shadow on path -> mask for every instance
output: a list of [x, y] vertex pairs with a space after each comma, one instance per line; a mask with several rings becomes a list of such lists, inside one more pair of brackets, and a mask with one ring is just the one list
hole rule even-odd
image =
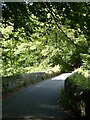
[[30, 120], [32, 119], [39, 120], [40, 117], [40, 120], [45, 119], [45, 120], [50, 119], [61, 120], [68, 119], [67, 113], [65, 113], [63, 109], [58, 103], [58, 98], [60, 91], [63, 88], [64, 84], [64, 80], [67, 79], [65, 78], [71, 74], [69, 73], [65, 74], [63, 74], [58, 76], [51, 79], [48, 79], [40, 82], [28, 87], [21, 90], [17, 92], [3, 100], [2, 105], [2, 120], [20, 120], [20, 119], [24, 120]]

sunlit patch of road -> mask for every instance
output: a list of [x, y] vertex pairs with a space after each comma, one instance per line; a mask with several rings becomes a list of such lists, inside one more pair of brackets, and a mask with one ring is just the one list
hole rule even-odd
[[71, 73], [64, 73], [51, 79], [52, 80], [65, 80], [69, 75], [70, 77]]

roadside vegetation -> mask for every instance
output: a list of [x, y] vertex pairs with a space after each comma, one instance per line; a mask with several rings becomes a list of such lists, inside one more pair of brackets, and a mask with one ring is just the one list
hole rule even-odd
[[62, 104], [63, 107], [65, 111], [71, 112], [72, 114], [73, 115], [80, 119], [83, 119], [87, 120], [85, 119], [89, 120], [90, 118], [90, 101], [89, 103], [90, 99], [90, 75], [89, 71], [84, 69], [83, 71], [82, 67], [78, 69], [78, 73], [74, 75], [70, 76], [65, 80], [65, 84], [64, 88], [60, 93], [59, 103]]
[[83, 75], [79, 73], [80, 74], [76, 74], [78, 75], [72, 77], [72, 81], [74, 84], [82, 86], [83, 88], [90, 89], [90, 78], [89, 77], [87, 78]]

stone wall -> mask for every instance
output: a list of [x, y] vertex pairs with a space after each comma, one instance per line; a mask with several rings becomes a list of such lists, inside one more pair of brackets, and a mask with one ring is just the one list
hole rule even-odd
[[37, 72], [26, 74], [16, 75], [14, 76], [2, 77], [2, 89], [3, 95], [4, 95], [8, 93], [13, 92], [20, 88], [30, 85], [34, 84], [35, 83], [45, 79], [50, 78], [59, 74], [61, 73], [59, 72], [54, 72], [50, 70], [46, 72]]
[[88, 119], [90, 119], [90, 89], [88, 89], [84, 88], [79, 85], [77, 85], [72, 81], [72, 77], [74, 76], [72, 76], [68, 77], [65, 81], [65, 97], [67, 100], [68, 105], [70, 108], [71, 109], [75, 112], [73, 113], [76, 113], [78, 116], [85, 117]]
[[44, 79], [48, 76], [47, 75], [45, 72], [38, 72], [34, 73], [26, 74], [11, 76], [5, 77], [2, 77], [2, 86], [3, 94], [7, 93], [8, 92], [13, 92], [14, 90], [19, 88], [22, 87], [35, 83]]

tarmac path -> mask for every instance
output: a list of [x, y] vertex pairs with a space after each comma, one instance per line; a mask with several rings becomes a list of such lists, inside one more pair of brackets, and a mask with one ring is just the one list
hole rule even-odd
[[40, 120], [54, 118], [52, 119], [59, 120], [64, 120], [62, 119], [67, 118], [67, 114], [65, 113], [63, 109], [58, 103], [58, 97], [60, 93], [60, 91], [64, 86], [64, 82], [67, 76], [68, 76], [72, 73], [65, 73], [63, 74], [53, 78], [44, 80], [40, 82], [26, 88], [20, 90], [13, 94], [14, 95], [9, 96], [3, 100], [2, 105], [2, 120], [7, 119], [13, 120], [15, 118], [17, 120], [22, 118], [26, 120], [29, 119], [29, 120], [34, 119], [40, 118]]

